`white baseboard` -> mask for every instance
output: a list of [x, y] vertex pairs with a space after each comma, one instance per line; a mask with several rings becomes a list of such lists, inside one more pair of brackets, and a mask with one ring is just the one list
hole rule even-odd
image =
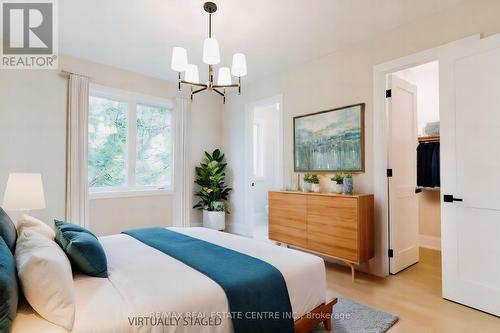
[[419, 246], [425, 248], [436, 250], [441, 250], [441, 241], [440, 237], [419, 234]]
[[250, 234], [248, 226], [242, 223], [228, 223], [227, 226], [228, 231], [231, 233], [232, 233], [244, 236], [249, 236]]

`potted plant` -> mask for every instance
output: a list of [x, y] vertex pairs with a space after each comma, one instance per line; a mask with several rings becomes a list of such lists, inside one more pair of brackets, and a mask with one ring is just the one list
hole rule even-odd
[[333, 193], [337, 193], [339, 194], [343, 192], [343, 188], [344, 174], [342, 173], [336, 173], [333, 175], [334, 176], [330, 178], [332, 182], [331, 186], [331, 190]]
[[225, 169], [227, 165], [224, 161], [224, 156], [219, 149], [215, 149], [211, 155], [207, 151], [199, 167], [196, 167], [196, 178], [195, 183], [199, 186], [199, 190], [194, 194], [201, 199], [193, 208], [197, 208], [203, 211], [203, 226], [211, 229], [222, 230], [225, 228], [225, 214], [228, 213], [227, 202], [228, 196], [231, 190], [225, 183]]
[[313, 192], [318, 192], [320, 191], [319, 180], [319, 176], [316, 174], [312, 174], [308, 173], [304, 175], [304, 185], [303, 190], [304, 192], [308, 192], [312, 191]]
[[353, 182], [352, 173], [347, 173], [344, 178], [343, 183], [343, 193], [346, 194], [352, 194], [353, 192]]

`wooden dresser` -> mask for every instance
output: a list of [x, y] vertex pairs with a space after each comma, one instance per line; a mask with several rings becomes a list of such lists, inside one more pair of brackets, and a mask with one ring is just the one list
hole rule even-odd
[[330, 193], [313, 193], [279, 191], [277, 192], [269, 192], [269, 238], [279, 243], [283, 243], [301, 248], [336, 258], [346, 262], [351, 268], [354, 279], [354, 264], [368, 263], [369, 259], [374, 257], [374, 224], [373, 219], [374, 199], [372, 194], [343, 195]]

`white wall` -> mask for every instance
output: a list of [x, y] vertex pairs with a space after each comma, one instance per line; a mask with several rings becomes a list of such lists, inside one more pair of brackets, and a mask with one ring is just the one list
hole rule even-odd
[[[54, 218], [64, 218], [65, 199], [66, 133], [66, 93], [67, 87], [66, 80], [51, 71], [25, 71], [1, 70], [0, 77], [0, 205], [2, 201], [9, 172], [37, 172], [42, 174], [47, 209], [38, 211], [33, 211], [32, 214], [41, 218], [45, 221], [50, 221]], [[15, 218], [15, 214], [10, 215]]]
[[[50, 224], [54, 218], [63, 219], [65, 210], [66, 127], [67, 91], [67, 78], [62, 77], [58, 71], [31, 71], [3, 70], [0, 76], [0, 198], [1, 201], [9, 172], [41, 172], [44, 181], [47, 209], [31, 212]], [[163, 196], [107, 199], [91, 200], [90, 205], [90, 228], [98, 234], [115, 233], [127, 228], [156, 225], [172, 225], [172, 195]], [[67, 56], [60, 56], [60, 68], [89, 76], [92, 82], [105, 86], [174, 100], [178, 93], [175, 84], [115, 68]], [[212, 94], [201, 94], [196, 96], [190, 110], [190, 157], [190, 171], [194, 168], [203, 151], [221, 145], [221, 99]], [[193, 218], [197, 219], [199, 215], [193, 211]], [[187, 173], [192, 181], [193, 171]]]
[[[292, 117], [309, 113], [362, 102], [366, 103], [365, 119], [366, 173], [354, 175], [354, 188], [356, 192], [373, 192], [374, 177], [385, 177], [385, 175], [373, 175], [373, 108], [373, 66], [394, 59], [438, 46], [442, 44], [478, 33], [489, 35], [500, 32], [500, 21], [497, 14], [500, 10], [500, 1], [480, 1], [468, 1], [451, 9], [394, 29], [368, 41], [348, 47], [341, 51], [302, 65], [291, 68], [283, 73], [277, 73], [247, 86], [243, 80], [243, 96], [230, 96], [224, 112], [224, 147], [228, 154], [229, 166], [232, 172], [232, 184], [234, 191], [232, 198], [232, 213], [229, 217], [235, 231], [245, 230], [244, 197], [244, 104], [279, 94], [283, 94], [284, 128], [284, 180], [292, 179], [293, 163], [293, 146]], [[381, 268], [381, 258], [387, 254], [382, 252], [382, 225], [376, 220], [376, 259], [372, 263], [373, 270], [376, 274], [383, 275]], [[324, 180], [323, 188], [327, 185]]]
[[397, 76], [417, 86], [417, 103], [418, 125], [418, 135], [424, 135], [424, 127], [430, 122], [438, 122], [440, 118], [439, 117], [439, 63], [436, 61], [407, 69], [394, 73]]

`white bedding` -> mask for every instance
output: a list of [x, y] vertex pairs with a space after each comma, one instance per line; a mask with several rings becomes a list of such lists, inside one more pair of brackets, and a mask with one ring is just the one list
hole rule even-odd
[[[127, 235], [119, 234], [100, 238], [107, 255], [109, 274], [109, 279], [96, 278], [80, 275], [74, 277], [76, 296], [76, 316], [73, 331], [77, 333], [98, 332], [174, 332], [191, 333], [216, 332], [224, 333], [232, 331], [231, 319], [227, 319], [213, 326], [175, 324], [163, 325], [130, 325], [129, 319], [133, 321], [141, 317], [149, 317], [153, 314], [206, 312], [228, 312], [228, 304], [224, 291], [218, 284], [199, 272], [153, 248], [146, 245]], [[280, 270], [286, 282], [294, 315], [300, 316], [310, 311], [325, 301], [326, 288], [324, 260], [316, 256], [235, 235], [202, 228], [168, 228], [178, 232], [235, 250], [268, 262]], [[13, 333], [26, 333], [65, 332], [62, 328], [54, 326], [28, 310], [20, 310], [15, 320]]]

